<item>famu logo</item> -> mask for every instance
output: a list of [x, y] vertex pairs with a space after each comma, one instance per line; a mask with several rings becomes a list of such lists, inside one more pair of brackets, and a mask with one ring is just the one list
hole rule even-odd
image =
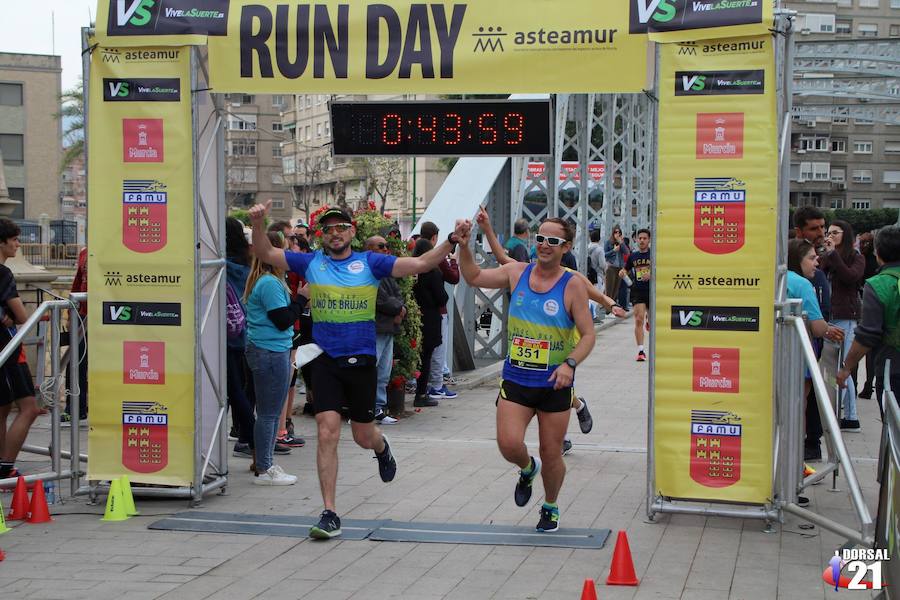
[[129, 79], [103, 78], [104, 101], [176, 102], [180, 100], [180, 80], [176, 78], [155, 78]]
[[148, 0], [110, 0], [107, 33], [111, 35], [176, 35], [180, 34], [225, 35], [228, 3], [219, 0]]
[[737, 95], [764, 94], [764, 70], [720, 71], [675, 71], [674, 92], [675, 96], [720, 95]]
[[762, 23], [762, 0], [719, 0], [711, 2], [696, 0], [631, 0], [629, 27], [630, 33], [662, 32], [757, 23]]

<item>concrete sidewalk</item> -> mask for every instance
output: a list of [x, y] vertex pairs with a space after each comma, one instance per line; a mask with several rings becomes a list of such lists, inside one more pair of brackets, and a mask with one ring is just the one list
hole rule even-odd
[[[83, 497], [52, 506], [55, 522], [45, 525], [11, 524], [14, 530], [0, 537], [7, 559], [0, 564], [0, 599], [140, 598], [241, 600], [250, 598], [335, 600], [344, 599], [579, 599], [585, 577], [599, 581], [599, 599], [804, 599], [836, 597], [820, 579], [828, 560], [844, 540], [817, 527], [807, 530], [792, 516], [772, 534], [763, 533], [761, 521], [660, 515], [655, 523], [645, 522], [647, 377], [649, 363], [635, 363], [631, 320], [601, 331], [594, 351], [577, 373], [577, 389], [588, 401], [596, 422], [590, 435], [581, 435], [574, 417], [569, 424], [575, 451], [566, 458], [568, 473], [559, 502], [563, 527], [611, 527], [613, 536], [605, 549], [591, 550], [334, 540], [322, 542], [294, 538], [153, 531], [146, 528], [149, 523], [187, 508], [183, 500], [136, 500], [142, 515], [120, 523], [100, 522], [103, 506], [90, 506]], [[390, 484], [381, 483], [373, 457], [353, 444], [346, 425], [339, 451], [338, 512], [344, 518], [470, 523], [516, 524], [533, 528], [543, 497], [540, 483], [528, 507], [518, 508], [512, 498], [517, 473], [498, 454], [494, 433], [496, 386], [492, 381], [386, 427], [399, 463], [398, 477]], [[312, 419], [297, 416], [297, 434], [306, 437], [308, 446], [276, 461], [300, 479], [295, 486], [272, 488], [251, 485], [247, 460], [232, 458], [227, 495], [211, 495], [203, 502], [202, 511], [317, 516], [322, 508], [315, 468], [315, 431]], [[858, 401], [863, 432], [845, 436], [873, 515], [877, 500], [876, 467], [880, 428], [876, 401]], [[641, 586], [629, 589], [604, 586], [618, 529], [627, 530]], [[830, 480], [809, 490], [812, 509], [849, 526], [857, 526], [843, 479], [838, 493], [829, 492]], [[46, 445], [50, 423], [42, 416], [28, 442]], [[39, 457], [26, 456], [25, 471], [36, 472], [45, 462]], [[526, 438], [536, 452], [537, 432], [533, 423]], [[7, 509], [11, 493], [0, 496]]]

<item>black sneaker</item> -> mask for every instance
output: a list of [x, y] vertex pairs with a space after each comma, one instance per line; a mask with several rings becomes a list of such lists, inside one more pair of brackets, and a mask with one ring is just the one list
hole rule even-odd
[[578, 397], [583, 406], [581, 411], [576, 411], [576, 415], [578, 419], [579, 425], [582, 433], [587, 434], [592, 430], [593, 420], [588, 408], [585, 399], [582, 397]]
[[809, 506], [810, 502], [808, 498], [809, 497], [802, 496], [798, 496], [797, 499], [797, 505], [804, 508]]
[[816, 445], [806, 445], [804, 448], [804, 461], [814, 461], [821, 460], [822, 456], [821, 447], [819, 443], [814, 444]]
[[278, 437], [276, 439], [276, 443], [292, 448], [297, 447], [301, 447], [305, 446], [305, 442], [304, 438], [300, 437], [294, 437], [290, 432], [284, 436]]
[[387, 436], [383, 436], [383, 440], [385, 445], [383, 452], [380, 454], [376, 453], [375, 457], [378, 461], [379, 473], [383, 482], [389, 482], [393, 480], [396, 474], [397, 466], [396, 461], [393, 457]]
[[282, 455], [286, 455], [291, 454], [291, 447], [276, 442], [274, 446], [273, 454]]
[[431, 398], [427, 395], [418, 396], [414, 399], [413, 406], [416, 407], [433, 407], [439, 405], [439, 401], [435, 399]]
[[251, 449], [247, 443], [235, 443], [233, 450], [233, 456], [241, 458], [253, 459], [253, 453]]
[[340, 519], [336, 513], [330, 510], [324, 510], [321, 514], [318, 524], [310, 528], [309, 537], [316, 539], [329, 539], [342, 535]]
[[532, 492], [532, 484], [534, 480], [540, 472], [541, 466], [541, 462], [539, 458], [531, 456], [531, 466], [533, 470], [530, 476], [526, 476], [520, 471], [519, 476], [519, 480], [516, 485], [514, 496], [515, 503], [519, 506], [525, 506], [530, 499]]
[[560, 509], [543, 505], [540, 510], [540, 517], [539, 522], [536, 527], [536, 531], [547, 532], [556, 531], [559, 527], [559, 510]]
[[854, 420], [848, 419], [840, 419], [840, 430], [848, 432], [860, 432], [861, 430], [860, 422], [854, 418]]
[[568, 439], [564, 439], [563, 444], [562, 452], [563, 456], [567, 455], [571, 450], [573, 446], [572, 442]]

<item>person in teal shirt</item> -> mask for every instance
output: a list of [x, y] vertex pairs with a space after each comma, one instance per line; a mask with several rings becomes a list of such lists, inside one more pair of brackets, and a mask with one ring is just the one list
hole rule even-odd
[[[254, 485], [291, 485], [297, 481], [296, 476], [285, 473], [281, 467], [273, 464], [273, 456], [281, 411], [286, 398], [291, 376], [290, 354], [294, 323], [299, 317], [307, 303], [308, 291], [307, 286], [298, 287], [298, 297], [293, 303], [285, 281], [284, 270], [254, 257], [243, 298], [246, 309], [247, 336], [246, 359], [253, 375], [257, 417], [254, 427], [255, 469]], [[283, 237], [276, 233], [270, 233], [267, 238], [270, 243], [279, 247], [283, 244]]]

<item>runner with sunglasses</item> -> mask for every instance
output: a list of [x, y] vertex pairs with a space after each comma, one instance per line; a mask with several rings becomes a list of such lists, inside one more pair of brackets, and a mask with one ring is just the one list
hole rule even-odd
[[380, 279], [388, 276], [398, 278], [433, 270], [463, 236], [468, 236], [470, 221], [457, 221], [455, 231], [432, 250], [418, 257], [398, 257], [372, 252], [354, 252], [350, 243], [357, 232], [350, 213], [338, 207], [329, 208], [319, 217], [319, 228], [322, 233], [322, 249], [306, 254], [288, 252], [272, 246], [265, 234], [265, 219], [271, 205], [271, 200], [250, 209], [249, 214], [253, 228], [253, 252], [261, 261], [279, 268], [296, 272], [308, 282], [313, 323], [313, 339], [323, 352], [310, 363], [318, 434], [317, 467], [324, 508], [319, 523], [310, 530], [310, 537], [328, 539], [341, 535], [340, 519], [335, 511], [335, 502], [338, 464], [337, 449], [341, 431], [342, 411], [349, 414], [353, 439], [361, 448], [374, 450], [382, 481], [389, 482], [395, 477], [397, 466], [388, 441], [374, 423], [377, 374], [375, 321], [376, 297]]
[[[499, 450], [505, 459], [521, 468], [513, 499], [518, 506], [525, 506], [531, 498], [533, 481], [540, 472], [544, 484], [545, 496], [536, 530], [555, 531], [559, 526], [558, 496], [564, 479], [566, 467], [560, 452], [574, 398], [573, 386], [576, 366], [590, 353], [596, 340], [585, 283], [561, 265], [562, 255], [571, 248], [574, 230], [568, 222], [556, 217], [543, 221], [535, 238], [537, 245], [536, 262], [527, 264], [515, 261], [490, 269], [479, 269], [468, 246], [470, 231], [465, 231], [460, 242], [460, 266], [463, 277], [471, 287], [512, 290], [507, 324], [509, 353], [506, 359], [497, 404], [497, 438]], [[540, 445], [538, 457], [530, 456], [524, 441], [526, 429], [535, 414], [538, 419]]]
[[[495, 258], [500, 265], [516, 261], [514, 257], [510, 255], [500, 243], [492, 227], [489, 215], [482, 206], [476, 217], [476, 222], [487, 240]], [[565, 267], [572, 272], [574, 276], [582, 280], [587, 290], [589, 299], [604, 307], [618, 318], [625, 318], [628, 314], [614, 299], [608, 296], [595, 287], [586, 276]], [[581, 432], [587, 435], [591, 430], [594, 423], [585, 398], [576, 395], [573, 405]], [[572, 443], [567, 433], [563, 440], [562, 452], [565, 456], [572, 448]]]

